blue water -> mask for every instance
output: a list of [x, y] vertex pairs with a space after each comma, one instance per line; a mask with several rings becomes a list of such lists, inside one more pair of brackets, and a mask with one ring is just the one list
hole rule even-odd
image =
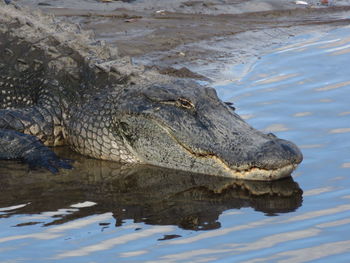
[[[58, 179], [44, 172], [27, 173], [25, 166], [7, 162], [5, 167], [1, 169], [0, 242], [0, 262], [312, 262], [350, 262], [350, 56], [350, 26], [319, 35], [306, 35], [294, 38], [290, 43], [275, 48], [251, 66], [251, 70], [237, 81], [216, 88], [220, 97], [225, 101], [234, 102], [237, 113], [244, 117], [254, 127], [292, 141], [299, 145], [304, 155], [304, 161], [292, 176], [304, 192], [302, 204], [292, 198], [282, 201], [280, 206], [276, 200], [255, 199], [248, 195], [231, 191], [225, 201], [202, 189], [193, 190], [195, 185], [202, 184], [209, 189], [225, 185], [226, 181], [207, 183], [208, 178], [196, 183], [194, 178], [188, 181], [179, 175], [173, 184], [166, 174], [139, 178], [128, 175], [117, 181], [113, 179], [115, 168], [102, 164], [92, 163], [84, 173], [78, 167], [75, 175], [65, 174]], [[250, 189], [263, 187], [251, 184]], [[178, 185], [179, 189], [170, 189], [172, 185]], [[82, 162], [86, 166], [91, 164]]]

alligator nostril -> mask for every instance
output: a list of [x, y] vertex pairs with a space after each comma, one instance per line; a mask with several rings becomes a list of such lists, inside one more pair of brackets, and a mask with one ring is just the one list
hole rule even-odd
[[292, 155], [296, 154], [295, 153], [295, 150], [291, 147], [288, 145], [284, 143], [279, 144], [281, 145], [281, 146], [284, 150]]
[[290, 165], [296, 165], [300, 163], [303, 159], [302, 154], [296, 145], [291, 142], [281, 139], [275, 138], [265, 142], [260, 148], [259, 152], [255, 153], [255, 158], [257, 158], [258, 166], [261, 166], [261, 168], [270, 169], [276, 169], [284, 167]]
[[272, 133], [268, 133], [267, 135], [268, 137], [274, 139], [278, 137], [276, 135]]
[[303, 159], [302, 153], [296, 145], [288, 141], [282, 140], [280, 139], [278, 140], [281, 147], [284, 151], [287, 158], [294, 164], [300, 164]]

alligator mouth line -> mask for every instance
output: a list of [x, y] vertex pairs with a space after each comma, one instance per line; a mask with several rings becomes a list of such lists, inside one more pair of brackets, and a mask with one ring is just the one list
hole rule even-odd
[[197, 158], [212, 159], [223, 168], [225, 172], [225, 176], [234, 178], [239, 179], [251, 180], [264, 181], [271, 181], [276, 180], [290, 176], [292, 172], [297, 166], [297, 164], [291, 164], [275, 169], [267, 169], [256, 167], [238, 167], [232, 168], [223, 160], [219, 157], [213, 153], [203, 152], [195, 152], [189, 147], [184, 144], [172, 134], [171, 130], [168, 126], [164, 124], [160, 124], [158, 121], [153, 119], [157, 126], [161, 128], [168, 134], [170, 138], [183, 148], [187, 153]]

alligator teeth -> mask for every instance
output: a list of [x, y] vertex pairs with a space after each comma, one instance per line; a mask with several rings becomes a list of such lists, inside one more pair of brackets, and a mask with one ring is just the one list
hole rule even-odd
[[10, 55], [13, 55], [13, 51], [7, 48], [6, 47], [4, 51], [6, 51], [4, 52]]
[[17, 61], [23, 64], [27, 65], [26, 61], [23, 59], [19, 59], [21, 58], [17, 59]]

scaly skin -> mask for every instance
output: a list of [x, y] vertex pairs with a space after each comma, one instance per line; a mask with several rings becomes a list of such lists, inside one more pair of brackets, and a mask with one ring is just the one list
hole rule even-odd
[[34, 166], [42, 166], [54, 171], [60, 168], [68, 168], [69, 164], [61, 160], [54, 154], [46, 154], [49, 150], [44, 146], [70, 145], [72, 149], [84, 155], [100, 159], [131, 163], [144, 163], [181, 170], [252, 180], [273, 180], [288, 176], [302, 160], [302, 155], [297, 147], [291, 142], [279, 139], [272, 135], [266, 135], [252, 128], [218, 98], [214, 89], [201, 86], [190, 80], [179, 80], [161, 75], [154, 71], [148, 71], [130, 64], [129, 59], [118, 57], [116, 50], [92, 38], [77, 26], [58, 23], [54, 18], [13, 7], [0, 4], [0, 157], [4, 159], [22, 159]]

